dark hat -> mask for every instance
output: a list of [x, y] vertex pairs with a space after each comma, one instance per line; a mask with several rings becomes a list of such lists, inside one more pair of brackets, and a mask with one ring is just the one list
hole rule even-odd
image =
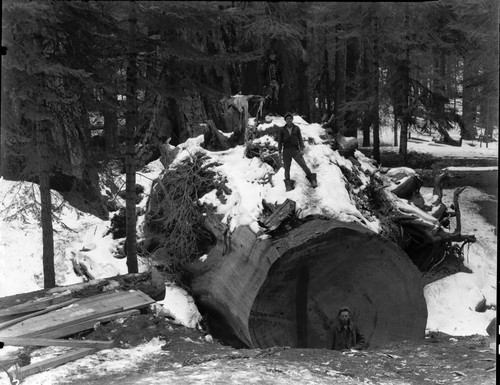
[[350, 314], [351, 314], [351, 312], [350, 308], [349, 308], [345, 306], [340, 308], [339, 307], [338, 315], [340, 315], [340, 313], [346, 311]]
[[290, 112], [286, 112], [288, 113], [285, 113], [284, 117], [285, 121], [287, 117], [290, 116], [293, 120], [293, 116]]

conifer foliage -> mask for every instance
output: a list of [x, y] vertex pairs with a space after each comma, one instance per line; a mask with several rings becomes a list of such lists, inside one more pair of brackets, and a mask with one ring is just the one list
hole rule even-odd
[[[490, 135], [498, 120], [498, 8], [493, 0], [443, 0], [425, 3], [292, 2], [197, 2], [185, 1], [89, 2], [71, 1], [11, 0], [2, 2], [4, 41], [8, 53], [2, 60], [2, 91], [1, 176], [38, 181], [42, 192], [42, 213], [46, 286], [54, 286], [50, 193], [51, 181], [58, 173], [93, 181], [98, 192], [97, 175], [89, 170], [102, 165], [96, 160], [123, 160], [129, 194], [127, 249], [130, 270], [135, 272], [135, 173], [137, 166], [158, 157], [166, 140], [175, 145], [202, 132], [203, 124], [210, 120], [221, 130], [226, 129], [221, 100], [235, 94], [264, 95], [267, 86], [263, 71], [267, 56], [274, 51], [283, 75], [279, 90], [278, 112], [292, 111], [312, 122], [329, 122], [332, 131], [354, 136], [362, 129], [364, 146], [373, 146], [375, 159], [379, 159], [379, 128], [390, 116], [402, 159], [407, 160], [406, 142], [413, 130], [434, 130], [449, 141], [448, 128], [458, 124], [464, 139]], [[104, 157], [92, 156], [99, 150]]]
[[64, 162], [64, 151], [70, 151], [67, 147], [60, 145], [59, 140], [71, 141], [73, 135], [77, 135], [73, 121], [80, 118], [77, 88], [68, 84], [81, 85], [89, 75], [85, 70], [69, 67], [64, 59], [66, 54], [64, 44], [67, 37], [63, 28], [57, 4], [41, 2], [15, 1], [3, 4], [4, 17], [7, 23], [5, 36], [9, 53], [3, 62], [3, 76], [2, 99], [5, 98], [6, 113], [2, 120], [2, 149], [10, 150], [2, 153], [2, 175], [8, 175], [17, 164], [12, 165], [7, 155], [12, 154], [24, 167], [19, 171], [27, 178], [36, 175], [40, 185], [41, 205], [41, 217], [43, 232], [43, 248], [44, 284], [46, 288], [55, 286], [53, 234], [52, 224], [50, 186], [49, 178]]

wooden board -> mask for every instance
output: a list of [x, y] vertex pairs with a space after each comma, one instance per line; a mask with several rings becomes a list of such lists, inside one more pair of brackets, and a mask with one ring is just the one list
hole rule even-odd
[[1, 341], [5, 343], [5, 346], [63, 346], [79, 348], [90, 348], [103, 349], [112, 348], [114, 344], [114, 341], [102, 341], [80, 340], [52, 339], [45, 338], [23, 337], [2, 337]]
[[66, 308], [29, 318], [16, 324], [0, 330], [0, 337], [33, 336], [60, 328], [86, 321], [92, 320], [100, 317], [128, 310], [136, 309], [147, 306], [155, 301], [140, 291], [135, 291], [131, 292], [109, 293], [87, 298], [74, 303], [72, 307]]
[[15, 364], [18, 359], [16, 356], [15, 358], [11, 358], [3, 359], [0, 360], [0, 369], [7, 370], [13, 365]]
[[20, 305], [15, 305], [5, 309], [0, 309], [0, 319], [5, 316], [8, 316], [33, 312], [43, 310], [50, 306], [73, 299], [71, 294], [64, 294], [66, 295], [55, 296], [34, 300], [19, 304]]
[[127, 274], [104, 278], [87, 282], [24, 293], [8, 296], [0, 297], [0, 309], [6, 309], [29, 301], [33, 301], [42, 298], [51, 297], [55, 294], [63, 294], [69, 292], [75, 297], [87, 297], [101, 293], [112, 282], [118, 285], [121, 290], [140, 290], [156, 300], [162, 300], [165, 296], [165, 283], [163, 277], [154, 268], [150, 271], [136, 274]]
[[99, 349], [89, 348], [81, 348], [46, 360], [25, 366], [20, 368], [17, 372], [18, 378], [22, 379], [26, 377], [55, 367], [80, 358], [84, 357], [97, 351]]
[[14, 319], [4, 322], [0, 324], [0, 334], [2, 333], [1, 330], [31, 318], [48, 313], [55, 310], [68, 306], [78, 301], [79, 300], [75, 298], [70, 299], [70, 300], [53, 305], [46, 308], [42, 310], [22, 316], [14, 318]]
[[[116, 319], [130, 316], [131, 315], [138, 314], [141, 312], [138, 310], [127, 310], [129, 311], [120, 312], [109, 315], [91, 319], [87, 321], [81, 322], [63, 327], [59, 327], [56, 329], [51, 331], [47, 331], [43, 333], [32, 333], [38, 337], [49, 338], [59, 338], [64, 337], [88, 330], [92, 329], [96, 323], [101, 323], [111, 321]], [[30, 337], [30, 334], [25, 335]]]
[[[54, 331], [60, 329], [62, 324], [64, 327], [71, 326], [75, 324], [87, 321], [94, 321], [96, 314], [91, 314], [86, 316], [78, 318], [77, 320], [69, 321], [64, 322], [66, 323], [61, 323], [53, 322], [52, 324], [46, 325], [42, 329], [44, 333]], [[14, 331], [16, 337], [39, 337], [41, 333], [39, 330], [28, 332], [21, 332], [20, 335], [18, 331]], [[112, 314], [116, 312], [116, 309], [109, 309], [104, 312], [99, 313], [103, 316]], [[0, 341], [7, 336], [3, 333], [0, 337]], [[22, 330], [26, 330], [26, 328], [17, 328]]]

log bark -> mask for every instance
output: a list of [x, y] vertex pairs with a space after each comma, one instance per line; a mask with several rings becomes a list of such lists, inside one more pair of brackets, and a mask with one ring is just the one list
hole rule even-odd
[[427, 312], [420, 272], [398, 246], [356, 223], [343, 223], [333, 219], [313, 219], [277, 238], [256, 235], [248, 226], [240, 226], [231, 234], [222, 236], [224, 226], [216, 223], [213, 216], [207, 228], [212, 229], [218, 240], [205, 261], [198, 261], [192, 265], [192, 289], [199, 308], [204, 312], [212, 334], [234, 345], [263, 348], [278, 346], [317, 348], [331, 348], [333, 329], [339, 307], [346, 305], [353, 309], [354, 317], [371, 346], [380, 346], [390, 341], [424, 338]]

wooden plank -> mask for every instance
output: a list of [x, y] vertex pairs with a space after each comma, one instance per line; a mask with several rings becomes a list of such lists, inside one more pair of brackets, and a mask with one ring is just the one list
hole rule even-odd
[[[113, 308], [99, 314], [93, 313], [88, 315], [84, 317], [81, 317], [75, 320], [64, 322], [66, 323], [55, 323], [49, 326], [44, 326], [40, 329], [32, 331], [15, 331], [14, 334], [9, 336], [13, 337], [38, 337], [42, 332], [44, 333], [53, 331], [58, 330], [61, 326], [66, 327], [74, 325], [80, 323], [88, 321], [94, 321], [99, 316], [104, 316], [119, 312], [123, 310], [123, 308]], [[5, 336], [0, 335], [0, 340]]]
[[15, 364], [18, 359], [17, 357], [15, 358], [1, 359], [0, 362], [0, 369], [7, 370], [13, 365]]
[[23, 316], [23, 314], [18, 314], [16, 315], [4, 316], [0, 317], [0, 324], [4, 323], [5, 322], [10, 321], [17, 318], [21, 316]]
[[29, 335], [33, 336], [53, 330], [57, 328], [64, 327], [103, 316], [128, 310], [136, 309], [147, 306], [155, 301], [140, 291], [133, 292], [124, 292], [117, 296], [113, 295], [103, 296], [99, 296], [99, 300], [89, 304], [89, 299], [81, 300], [72, 307], [31, 318], [5, 329], [0, 330], [0, 336], [12, 337]]
[[23, 337], [1, 337], [1, 341], [4, 342], [5, 346], [63, 346], [79, 348], [90, 348], [103, 349], [112, 348], [114, 345], [114, 341], [102, 341], [80, 340], [52, 339], [45, 338]]
[[131, 310], [127, 311], [116, 313], [106, 316], [100, 317], [86, 321], [63, 327], [61, 327], [55, 330], [42, 333], [36, 333], [36, 337], [51, 338], [59, 338], [64, 337], [88, 330], [93, 329], [94, 325], [99, 322], [101, 323], [111, 321], [120, 318], [127, 317], [131, 315], [139, 314], [141, 312], [138, 310]]
[[22, 379], [26, 377], [55, 367], [77, 359], [81, 358], [98, 351], [98, 349], [90, 348], [81, 348], [43, 361], [32, 364], [22, 367], [17, 371], [18, 377]]
[[151, 297], [139, 290], [133, 292], [137, 298], [142, 300], [142, 302], [135, 301], [135, 302], [131, 301], [127, 302], [124, 306], [124, 310], [129, 310], [138, 308], [145, 307], [156, 302], [156, 301], [151, 298]]
[[[68, 292], [72, 293], [73, 297], [87, 297], [101, 293], [106, 286], [112, 281], [118, 284], [118, 288], [122, 290], [137, 289], [141, 290], [149, 295], [154, 299], [157, 294], [158, 288], [151, 282], [152, 278], [151, 272], [145, 272], [134, 274], [124, 274], [120, 275], [87, 282], [41, 290], [8, 296], [0, 297], [0, 309], [6, 309], [38, 298], [42, 298], [50, 296], [54, 294], [60, 294]], [[157, 298], [159, 300], [164, 298]], [[163, 286], [164, 289], [164, 281]]]
[[1, 330], [31, 318], [39, 316], [64, 307], [72, 304], [78, 301], [77, 297], [70, 300], [53, 305], [46, 308], [45, 309], [19, 317], [16, 317], [15, 319], [1, 323], [0, 326], [0, 334]]
[[0, 309], [0, 317], [8, 316], [27, 313], [32, 312], [43, 310], [50, 306], [64, 302], [70, 300], [73, 296], [70, 294], [65, 294], [65, 295], [49, 297], [26, 302], [21, 304], [12, 306], [6, 309]]
[[81, 305], [82, 304], [94, 303], [100, 301], [106, 301], [117, 297], [121, 297], [125, 295], [129, 292], [127, 291], [111, 291], [100, 294], [94, 295], [90, 297], [81, 298], [78, 303]]

